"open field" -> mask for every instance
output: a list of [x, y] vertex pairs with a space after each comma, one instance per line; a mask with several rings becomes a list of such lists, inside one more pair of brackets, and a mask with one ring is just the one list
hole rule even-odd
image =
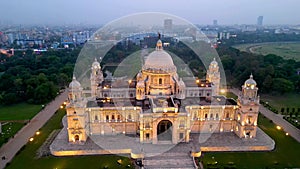
[[25, 103], [22, 103], [13, 105], [5, 106], [0, 106], [0, 121], [7, 121], [22, 120], [26, 120], [30, 119], [36, 115], [41, 109], [41, 105], [37, 105]]
[[[65, 110], [59, 110], [41, 129], [41, 134], [37, 136], [34, 136], [34, 142], [28, 142], [22, 149], [15, 157], [12, 161], [7, 167], [9, 169], [16, 169], [23, 168], [38, 169], [43, 168], [56, 169], [54, 168], [61, 169], [61, 168], [68, 169], [68, 168], [75, 169], [83, 169], [81, 168], [87, 169], [91, 168], [92, 169], [97, 168], [101, 169], [105, 168], [109, 169], [120, 168], [132, 168], [129, 158], [112, 155], [92, 156], [86, 156], [64, 157], [56, 157], [50, 156], [46, 157], [36, 158], [36, 152], [40, 146], [41, 146], [48, 136], [53, 130], [62, 128], [61, 122], [62, 118], [65, 114]], [[117, 160], [122, 159], [122, 164], [118, 164]], [[130, 167], [127, 166], [130, 165]]]
[[280, 112], [281, 108], [285, 108], [289, 107], [290, 109], [295, 108], [297, 112], [298, 107], [299, 109], [300, 107], [300, 94], [294, 93], [286, 93], [288, 94], [272, 96], [273, 95], [262, 95], [260, 99], [266, 102]]
[[242, 51], [252, 52], [253, 53], [265, 55], [270, 54], [274, 54], [282, 57], [286, 59], [293, 59], [297, 61], [300, 61], [300, 45], [299, 41], [298, 43], [277, 42], [273, 42], [275, 43], [269, 43], [249, 44], [245, 44], [233, 46], [233, 47], [238, 49]]
[[259, 127], [266, 132], [269, 136], [273, 138], [276, 143], [276, 149], [270, 152], [235, 152], [213, 153], [205, 153], [201, 160], [203, 161], [205, 168], [233, 168], [244, 169], [273, 168], [279, 169], [284, 168], [295, 168], [300, 167], [300, 163], [299, 158], [300, 154], [299, 150], [300, 148], [300, 144], [295, 140], [289, 136], [286, 136], [284, 131], [276, 129], [276, 125], [266, 118], [261, 115], [259, 117]]

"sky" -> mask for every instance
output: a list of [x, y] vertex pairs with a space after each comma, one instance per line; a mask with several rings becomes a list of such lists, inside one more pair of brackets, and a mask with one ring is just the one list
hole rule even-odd
[[218, 24], [222, 25], [237, 24], [256, 24], [257, 18], [261, 14], [264, 18], [263, 24], [300, 24], [300, 18], [298, 12], [300, 4], [300, 0], [0, 0], [0, 23], [27, 24], [105, 24], [120, 17], [141, 12], [160, 12], [167, 13], [181, 17], [195, 24], [212, 24], [214, 19], [218, 20]]

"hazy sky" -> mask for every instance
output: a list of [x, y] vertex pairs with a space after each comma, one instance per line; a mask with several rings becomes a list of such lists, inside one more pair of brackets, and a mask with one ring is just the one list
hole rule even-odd
[[212, 19], [217, 19], [219, 24], [255, 24], [258, 16], [263, 14], [264, 18], [264, 24], [300, 24], [299, 10], [300, 4], [300, 0], [1, 0], [0, 7], [0, 20], [2, 23], [9, 22], [16, 24], [75, 24], [81, 23], [94, 24], [104, 24], [110, 21], [129, 14], [140, 12], [160, 12], [169, 13], [184, 18], [193, 23], [200, 24], [212, 24]]

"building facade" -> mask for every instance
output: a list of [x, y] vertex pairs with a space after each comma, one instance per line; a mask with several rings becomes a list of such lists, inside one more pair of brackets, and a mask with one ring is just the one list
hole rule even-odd
[[66, 107], [67, 111], [68, 135], [69, 142], [74, 143], [85, 142], [89, 136], [100, 136], [124, 134], [130, 136], [139, 137], [140, 142], [156, 144], [167, 142], [175, 144], [181, 142], [189, 142], [190, 133], [205, 133], [234, 132], [239, 138], [253, 138], [256, 136], [257, 120], [259, 109], [259, 97], [257, 93], [258, 89], [252, 75], [245, 82], [242, 87], [242, 91], [236, 100], [219, 95], [220, 83], [220, 75], [218, 63], [215, 59], [210, 64], [205, 80], [183, 77], [179, 77], [171, 56], [163, 49], [161, 39], [156, 44], [156, 50], [150, 53], [147, 57], [141, 71], [132, 79], [105, 79], [102, 72], [100, 64], [96, 59], [92, 65], [90, 78], [91, 84], [90, 90], [85, 92], [74, 76], [69, 86], [69, 95], [68, 102]]

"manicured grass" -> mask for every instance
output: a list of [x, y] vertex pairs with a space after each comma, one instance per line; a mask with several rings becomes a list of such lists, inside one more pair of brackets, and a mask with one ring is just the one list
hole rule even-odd
[[230, 92], [226, 92], [225, 94], [226, 98], [232, 98], [236, 100], [236, 99], [239, 97], [234, 94], [235, 93]]
[[[85, 156], [63, 157], [56, 157], [52, 156], [39, 158], [36, 158], [36, 152], [46, 139], [51, 132], [56, 129], [60, 129], [62, 127], [61, 122], [62, 117], [66, 114], [64, 110], [59, 110], [41, 129], [41, 134], [37, 136], [34, 136], [34, 141], [27, 143], [25, 147], [18, 153], [12, 161], [7, 167], [7, 169], [18, 169], [22, 168], [39, 169], [43, 168], [48, 169], [70, 169], [68, 168], [75, 169], [90, 169], [88, 168], [95, 169], [93, 168], [101, 169], [106, 168], [110, 169], [121, 168], [127, 168], [127, 164], [128, 165], [132, 166], [128, 168], [133, 168], [129, 158], [118, 156], [113, 155]], [[116, 161], [122, 158], [122, 163], [120, 166]]]
[[2, 125], [2, 133], [0, 135], [0, 147], [5, 143], [19, 131], [25, 124], [21, 122], [20, 123], [18, 122], [9, 122], [7, 123], [2, 123], [5, 125]]
[[272, 96], [273, 95], [262, 95], [260, 99], [266, 102], [270, 105], [276, 109], [280, 112], [281, 110], [281, 108], [285, 108], [289, 107], [290, 109], [290, 113], [292, 108], [296, 108], [296, 112], [299, 106], [300, 109], [300, 94], [294, 93], [288, 93], [288, 94]]
[[297, 42], [293, 43], [276, 42], [272, 43], [266, 43], [252, 44], [248, 44], [236, 45], [232, 47], [239, 49], [241, 51], [249, 51], [249, 49], [250, 47], [252, 51], [257, 54], [267, 55], [268, 54], [274, 54], [282, 57], [286, 59], [293, 59], [297, 61], [300, 61], [300, 43]]
[[0, 121], [13, 120], [26, 120], [30, 119], [36, 115], [41, 109], [41, 105], [36, 105], [25, 103], [19, 103], [21, 104], [17, 104], [8, 106], [0, 106]]
[[212, 153], [204, 153], [204, 157], [201, 159], [204, 163], [205, 168], [232, 168], [245, 169], [274, 168], [278, 169], [285, 168], [295, 168], [300, 167], [300, 163], [299, 159], [300, 153], [300, 144], [295, 140], [289, 136], [286, 136], [284, 131], [278, 130], [276, 129], [276, 125], [266, 118], [261, 115], [259, 117], [259, 127], [265, 131], [269, 136], [273, 138], [276, 143], [276, 149], [270, 152], [234, 152]]

